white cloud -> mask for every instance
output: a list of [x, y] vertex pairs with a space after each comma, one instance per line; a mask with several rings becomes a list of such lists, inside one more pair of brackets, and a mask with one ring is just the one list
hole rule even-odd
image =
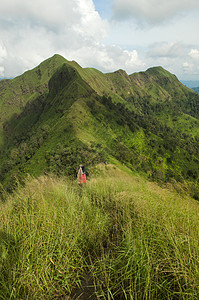
[[4, 77], [4, 67], [2, 66], [0, 66], [0, 77]]
[[2, 41], [0, 41], [0, 63], [2, 59], [3, 60], [7, 55], [7, 52], [5, 47]]
[[199, 50], [197, 49], [191, 49], [189, 53], [189, 55], [191, 58], [199, 63]]
[[[130, 51], [124, 50], [120, 47], [115, 45], [107, 46], [100, 43], [95, 43], [95, 44], [78, 49], [77, 49], [68, 55], [72, 60], [72, 56], [84, 67], [92, 66], [99, 69], [104, 72], [109, 72], [114, 71], [118, 69], [125, 69], [128, 73], [132, 73], [139, 70], [146, 66], [139, 57], [136, 50]], [[88, 53], [92, 53], [92, 55], [88, 55]]]
[[181, 56], [181, 57], [185, 55], [185, 45], [179, 42], [161, 42], [159, 43], [155, 43], [150, 46], [149, 45], [148, 55], [151, 57], [158, 57], [175, 58]]
[[186, 58], [186, 59], [183, 64], [183, 70], [185, 74], [192, 75], [199, 75], [199, 50], [194, 48], [195, 49], [190, 49], [190, 50]]
[[198, 72], [195, 70], [198, 68], [196, 67], [195, 67], [193, 63], [189, 62], [184, 62], [183, 65], [184, 73], [187, 74], [192, 74], [192, 75]]
[[[94, 67], [106, 72], [114, 71], [121, 68], [130, 73], [142, 70], [155, 65], [161, 65], [176, 74], [183, 74], [184, 71], [191, 72], [191, 67], [182, 66], [184, 62], [191, 66], [198, 66], [198, 49], [199, 40], [194, 28], [198, 28], [198, 14], [193, 14], [186, 17], [180, 22], [166, 26], [150, 26], [138, 29], [133, 22], [125, 22], [121, 23], [103, 20], [95, 8], [93, 0], [7, 0], [1, 3], [0, 26], [0, 76], [11, 77], [17, 76], [26, 70], [34, 67], [45, 59], [57, 53], [70, 60], [75, 60], [84, 67]], [[159, 23], [185, 10], [199, 7], [199, 2], [194, 0], [169, 0], [165, 1], [155, 0], [113, 0], [114, 17], [118, 19], [129, 16], [139, 21], [145, 21], [155, 24]]]
[[135, 50], [131, 51], [123, 50], [121, 47], [114, 45], [110, 46], [105, 46], [101, 47], [100, 51], [103, 53], [103, 59], [101, 62], [104, 66], [104, 70], [108, 72], [109, 71], [114, 71], [118, 69], [123, 69], [130, 73], [137, 71], [144, 67], [145, 65], [139, 57], [137, 51]]
[[22, 23], [27, 21], [33, 24], [37, 23], [44, 26], [49, 26], [50, 28], [62, 25], [67, 20], [68, 23], [72, 23], [74, 18], [76, 21], [78, 18], [78, 14], [75, 13], [75, 9], [76, 5], [74, 0], [69, 1], [69, 0], [38, 0], [31, 1], [29, 0], [7, 0], [1, 3], [1, 16], [9, 21], [19, 23], [20, 18]]
[[78, 32], [85, 37], [91, 37], [96, 40], [101, 40], [105, 38], [107, 36], [108, 24], [107, 22], [102, 20], [99, 15], [94, 6], [93, 1], [83, 0], [77, 0], [78, 5], [75, 10], [79, 12], [80, 18], [76, 25], [74, 25], [74, 29]]
[[4, 66], [2, 65], [4, 61], [4, 60], [7, 56], [7, 52], [5, 47], [3, 43], [3, 42], [0, 41], [0, 76], [3, 77], [4, 77], [4, 73], [5, 69], [4, 71]]
[[136, 50], [128, 51], [113, 45], [108, 46], [103, 44], [103, 40], [106, 38], [109, 31], [109, 25], [107, 21], [102, 19], [96, 10], [92, 0], [36, 0], [32, 1], [22, 0], [8, 0], [2, 3], [0, 21], [0, 36], [2, 40], [2, 47], [0, 43], [0, 59], [1, 73], [8, 77], [13, 77], [24, 72], [26, 70], [32, 68], [54, 53], [58, 53], [70, 60], [75, 60], [83, 66], [95, 67], [107, 72], [122, 68], [130, 72], [137, 70], [144, 65], [140, 59]]
[[184, 71], [186, 74], [195, 75], [199, 75], [199, 50], [194, 48], [190, 50], [187, 57], [187, 62], [186, 60], [183, 64]]
[[7, 53], [7, 57], [0, 55], [1, 63], [5, 70], [5, 76], [12, 77], [21, 73], [25, 70], [33, 67], [46, 58], [56, 53], [61, 53], [67, 58], [79, 49], [87, 47], [86, 56], [92, 56], [88, 49], [94, 47], [96, 41], [102, 41], [106, 36], [108, 28], [108, 23], [101, 19], [93, 4], [93, 0], [36, 0], [32, 1], [22, 0], [7, 0], [1, 4], [0, 29], [0, 36], [4, 45], [4, 49]]
[[182, 13], [185, 13], [190, 10], [199, 9], [199, 4], [198, 0], [142, 0], [136, 1], [138, 0], [114, 0], [112, 5], [113, 13], [113, 18], [117, 20], [124, 20], [127, 18], [132, 18], [142, 23], [158, 24], [163, 22], [173, 17]]

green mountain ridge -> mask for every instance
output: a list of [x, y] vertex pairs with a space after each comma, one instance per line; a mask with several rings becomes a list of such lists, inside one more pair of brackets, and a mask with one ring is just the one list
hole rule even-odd
[[144, 72], [128, 75], [122, 70], [105, 74], [95, 69], [89, 68], [83, 68], [74, 61], [70, 62], [59, 55], [55, 55], [35, 68], [14, 79], [0, 82], [0, 108], [2, 112], [0, 127], [1, 147], [0, 178], [4, 187], [11, 191], [16, 182], [16, 178], [22, 178], [27, 173], [37, 176], [45, 172], [51, 172], [74, 175], [79, 163], [83, 162], [88, 166], [107, 161], [124, 164], [134, 171], [142, 172], [152, 179], [164, 181], [174, 179], [182, 182], [186, 181], [191, 183], [193, 196], [197, 198], [198, 174], [199, 126], [199, 96], [181, 84], [176, 77], [161, 67], [153, 67]]

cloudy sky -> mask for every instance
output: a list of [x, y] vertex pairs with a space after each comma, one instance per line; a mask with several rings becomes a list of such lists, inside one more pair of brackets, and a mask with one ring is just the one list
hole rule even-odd
[[62, 55], [69, 60], [76, 60], [82, 67], [94, 67], [104, 72], [114, 71], [120, 68], [126, 70], [128, 74], [144, 70], [152, 66], [160, 65], [176, 75], [182, 80], [199, 80], [199, 0], [193, 0], [33, 0], [1, 0], [0, 17], [0, 77], [14, 77], [34, 67], [47, 58], [57, 53]]

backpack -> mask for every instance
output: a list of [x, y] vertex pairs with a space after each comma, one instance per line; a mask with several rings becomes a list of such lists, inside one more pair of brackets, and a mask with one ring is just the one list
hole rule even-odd
[[80, 183], [86, 183], [87, 182], [86, 179], [86, 175], [83, 173], [80, 178]]

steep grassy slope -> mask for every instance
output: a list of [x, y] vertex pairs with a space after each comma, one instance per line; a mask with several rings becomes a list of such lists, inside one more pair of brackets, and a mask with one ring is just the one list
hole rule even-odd
[[31, 100], [36, 98], [39, 94], [43, 94], [48, 92], [48, 82], [51, 77], [60, 65], [62, 65], [66, 60], [60, 56], [56, 55], [56, 56], [45, 61], [38, 66], [34, 69], [26, 72], [22, 75], [10, 80], [2, 80], [0, 83], [0, 95], [1, 123], [8, 119], [14, 112], [19, 113], [17, 112], [22, 111], [26, 103]]
[[[32, 70], [26, 72], [22, 75], [10, 80], [4, 80], [0, 81], [0, 109], [1, 113], [0, 118], [0, 133], [4, 133], [2, 131], [2, 127], [5, 121], [8, 121], [14, 114], [22, 112], [27, 102], [31, 102], [38, 98], [39, 95], [45, 95], [48, 91], [48, 82], [51, 77], [60, 65], [62, 65], [66, 61], [62, 56], [55, 55], [54, 57], [47, 60], [42, 63], [37, 67]], [[4, 135], [0, 134], [0, 143], [1, 145], [3, 136]]]
[[[113, 102], [119, 102], [123, 103], [131, 110], [143, 113], [143, 109], [148, 105], [153, 114], [161, 123], [169, 126], [177, 132], [177, 130], [182, 130], [186, 133], [190, 133], [194, 135], [199, 135], [199, 117], [198, 106], [199, 98], [193, 91], [182, 85], [175, 75], [173, 75], [161, 67], [150, 68], [145, 72], [136, 73], [128, 76], [124, 70], [119, 70], [113, 73], [104, 74], [94, 69], [84, 69], [72, 62], [73, 67], [77, 69], [82, 78], [100, 95], [110, 96]], [[191, 115], [194, 119], [194, 120], [189, 117]]]
[[0, 204], [0, 299], [75, 299], [82, 293], [86, 300], [92, 295], [94, 299], [191, 299], [196, 300], [199, 296], [199, 280], [198, 276], [199, 264], [199, 230], [198, 226], [199, 208], [198, 202], [184, 195], [179, 195], [166, 188], [162, 189], [154, 183], [148, 182], [139, 176], [133, 176], [129, 170], [122, 171], [114, 166], [109, 165], [96, 167], [95, 172], [99, 175], [92, 178], [83, 189], [79, 189], [75, 183], [67, 178], [51, 178], [42, 176], [36, 180], [29, 178], [25, 188], [20, 188], [11, 196], [5, 195], [5, 202]]

